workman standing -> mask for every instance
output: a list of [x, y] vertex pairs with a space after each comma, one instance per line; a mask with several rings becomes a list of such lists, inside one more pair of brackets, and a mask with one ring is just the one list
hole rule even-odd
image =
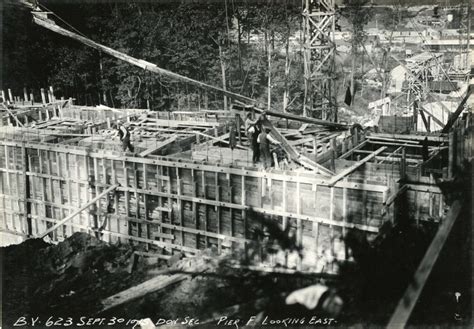
[[270, 129], [266, 128], [263, 128], [258, 136], [257, 141], [259, 145], [260, 153], [261, 154], [263, 159], [262, 158], [264, 168], [267, 169], [271, 167], [272, 163], [272, 156], [271, 156], [269, 143], [276, 144], [281, 144], [273, 138], [270, 134]]
[[122, 124], [120, 120], [118, 121], [117, 122], [117, 133], [119, 137], [122, 144], [122, 147], [123, 151], [127, 151], [127, 147], [132, 153], [134, 152], [134, 148], [130, 141], [130, 134], [131, 136], [129, 129]]
[[245, 125], [245, 129], [246, 135], [249, 141], [250, 144], [251, 142], [251, 137], [256, 131], [256, 125], [258, 121], [258, 118], [254, 120], [251, 119], [251, 113], [247, 113], [246, 118], [244, 125]]

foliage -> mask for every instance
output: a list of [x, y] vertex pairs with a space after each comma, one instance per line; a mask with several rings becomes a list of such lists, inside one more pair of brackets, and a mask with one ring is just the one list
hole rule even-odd
[[[283, 91], [288, 85], [291, 104], [290, 108], [296, 109], [301, 105], [302, 59], [298, 46], [291, 53], [291, 74], [285, 78], [285, 44], [299, 27], [300, 11], [297, 5], [289, 4], [285, 7], [268, 2], [263, 4], [224, 2], [193, 3], [188, 1], [166, 4], [135, 2], [127, 2], [84, 4], [61, 4], [53, 0], [40, 2], [90, 39], [132, 56], [149, 61], [163, 68], [215, 86], [222, 87], [221, 65], [225, 65], [226, 89], [266, 102], [268, 74], [272, 81], [272, 104], [277, 108], [281, 108]], [[73, 97], [80, 103], [91, 105], [99, 103], [117, 107], [145, 107], [148, 101], [155, 110], [172, 110], [185, 96], [203, 104], [207, 94], [209, 102], [222, 103], [222, 95], [206, 93], [191, 85], [178, 83], [102, 54], [75, 41], [50, 32], [32, 23], [30, 13], [15, 6], [5, 8], [5, 34], [6, 56], [2, 81], [18, 94], [24, 85], [35, 91], [53, 85], [58, 96]], [[271, 72], [268, 72], [267, 51], [271, 51]], [[50, 17], [63, 27], [73, 29], [54, 16]]]

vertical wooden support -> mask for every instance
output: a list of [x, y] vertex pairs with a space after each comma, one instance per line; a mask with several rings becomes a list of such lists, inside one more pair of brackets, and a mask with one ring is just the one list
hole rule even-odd
[[50, 99], [50, 103], [54, 102], [55, 101], [56, 101], [54, 94], [54, 91], [52, 86], [50, 86], [49, 89]]
[[[334, 188], [332, 185], [330, 188], [330, 212], [329, 216], [331, 221], [334, 221], [334, 205], [335, 201], [334, 192]], [[330, 225], [331, 237], [331, 241], [333, 240], [334, 236], [334, 229], [333, 225]], [[365, 203], [364, 201], [364, 211], [366, 210]]]
[[30, 93], [30, 99], [31, 105], [34, 105], [34, 94], [32, 93]]
[[417, 200], [418, 200], [418, 191], [415, 190], [414, 193], [415, 212], [415, 219], [417, 228], [419, 226], [420, 214], [420, 208], [419, 204]]
[[[297, 240], [297, 245], [301, 247], [302, 245], [303, 235], [302, 220], [298, 216], [297, 221], [297, 230], [296, 234]], [[300, 215], [301, 213], [301, 194], [300, 183], [299, 180], [296, 184], [296, 194], [297, 210], [297, 214]], [[302, 261], [301, 257], [298, 257], [297, 268], [299, 270], [301, 270], [302, 266]]]
[[[101, 210], [101, 203], [100, 199], [94, 204], [95, 210], [94, 219], [94, 223], [93, 230], [98, 230], [101, 225], [100, 224], [100, 217], [103, 216], [105, 221], [105, 216], [101, 213], [100, 208]], [[99, 181], [98, 172], [99, 168], [98, 167], [98, 160], [94, 156], [93, 161], [94, 179], [95, 191], [95, 195], [92, 197], [94, 198], [100, 194], [100, 191], [98, 185]], [[96, 237], [100, 239], [100, 233], [96, 231]]]
[[455, 134], [453, 131], [449, 133], [449, 147], [448, 166], [448, 177], [449, 179], [453, 177], [454, 176], [455, 158], [455, 146], [456, 148], [455, 139]]
[[[319, 223], [315, 221], [313, 221], [313, 225], [312, 229], [313, 233], [313, 239], [314, 237], [316, 251], [318, 250], [319, 242]], [[318, 194], [317, 196], [318, 190], [318, 185], [313, 183], [312, 190], [314, 193], [313, 206], [314, 204], [314, 212], [317, 213], [317, 202]]]
[[5, 92], [2, 88], [1, 92], [2, 102], [7, 103], [7, 100], [5, 94]]
[[242, 144], [242, 139], [241, 128], [242, 124], [240, 115], [237, 112], [235, 115], [235, 122], [238, 136], [240, 144]]
[[401, 150], [402, 154], [401, 154], [402, 156], [400, 164], [400, 177], [402, 181], [404, 181], [406, 177], [406, 150], [404, 146]]
[[[90, 174], [90, 166], [89, 159], [88, 155], [84, 155], [86, 156], [83, 156], [85, 164], [85, 178], [87, 182], [86, 189], [87, 198], [86, 203], [87, 203], [94, 198], [93, 194], [91, 181]], [[87, 222], [88, 230], [89, 235], [91, 232], [95, 227], [93, 220], [94, 216], [93, 218], [90, 208], [88, 209], [90, 210], [85, 213], [88, 219]]]
[[[343, 193], [342, 210], [342, 219], [344, 224], [347, 222], [347, 189], [345, 186], [343, 189]], [[342, 229], [343, 239], [346, 235], [346, 230], [345, 226], [343, 226]], [[344, 179], [345, 182], [348, 179]]]
[[[81, 198], [81, 193], [80, 180], [79, 155], [75, 154], [75, 176], [76, 182], [75, 187], [77, 196], [76, 201], [76, 207], [78, 208], [80, 207], [82, 203]], [[78, 217], [79, 223], [80, 225], [84, 225], [83, 222], [83, 217], [80, 213]]]
[[444, 215], [444, 200], [443, 195], [441, 192], [439, 195], [439, 204], [438, 215], [441, 219]]
[[[71, 213], [70, 207], [72, 206], [72, 200], [71, 179], [71, 174], [69, 171], [70, 166], [70, 162], [69, 158], [70, 154], [69, 153], [65, 153], [65, 167], [67, 170], [65, 177], [66, 179], [67, 199], [67, 200], [64, 204], [68, 205], [68, 210], [66, 210], [66, 216], [69, 216]], [[71, 226], [71, 234], [75, 231], [73, 226]], [[74, 223], [74, 221], [72, 218], [72, 223]]]
[[[178, 196], [177, 200], [178, 212], [178, 218], [179, 226], [184, 227], [183, 218], [183, 211], [182, 202], [183, 202], [181, 198], [182, 194], [182, 184], [180, 174], [180, 168], [176, 167], [177, 187], [177, 192]], [[185, 235], [184, 237], [184, 232], [181, 228], [180, 232], [181, 238], [181, 245], [184, 246], [184, 241]]]
[[[41, 178], [37, 179], [42, 183], [40, 183], [40, 187], [42, 196], [42, 201], [48, 201], [46, 199], [46, 178], [41, 177]], [[40, 173], [45, 174], [44, 167], [45, 161], [44, 163], [43, 151], [39, 149], [39, 167]], [[48, 217], [45, 215], [47, 214], [46, 209], [46, 204], [47, 203], [43, 202], [42, 206], [41, 204], [43, 218], [44, 217]], [[48, 222], [44, 221], [45, 226], [48, 227]]]
[[43, 105], [46, 105], [46, 96], [44, 88], [42, 88], [40, 89], [41, 93], [41, 97]]
[[348, 148], [347, 149], [348, 144], [348, 140], [346, 137], [344, 140], [343, 138], [342, 147], [342, 154], [345, 154], [347, 152]]
[[22, 152], [23, 166], [22, 165], [23, 173], [24, 198], [24, 218], [26, 222], [27, 228], [27, 233], [28, 237], [33, 235], [32, 229], [31, 216], [31, 205], [29, 201], [30, 197], [30, 185], [29, 178], [27, 174], [29, 171], [29, 164], [30, 166], [29, 158], [26, 147], [23, 144], [22, 148]]
[[333, 150], [334, 156], [336, 158], [338, 157], [338, 153], [336, 139], [334, 136], [333, 139], [332, 137], [330, 141], [332, 152]]
[[14, 99], [12, 95], [11, 89], [9, 87], [8, 89], [8, 93], [10, 102], [13, 103], [14, 103]]
[[429, 216], [432, 217], [433, 215], [433, 210], [434, 194], [433, 196], [432, 192], [428, 192], [429, 196]]
[[[148, 213], [149, 212], [148, 207], [148, 195], [144, 193], [143, 196], [144, 208], [144, 212], [143, 217], [145, 221], [144, 227], [145, 233], [145, 238], [147, 239], [151, 239], [150, 230], [149, 220]], [[145, 190], [148, 190], [148, 186], [147, 181], [148, 177], [147, 172], [148, 168], [146, 164], [143, 164], [143, 184], [142, 188]], [[145, 246], [146, 250], [149, 250], [149, 245], [148, 242]]]
[[[283, 180], [282, 185], [282, 202], [283, 212], [287, 212], [287, 192], [286, 194], [287, 188], [287, 181], [285, 180]], [[282, 221], [282, 229], [285, 230], [287, 229], [288, 225], [288, 218], [285, 216], [283, 216]], [[289, 251], [285, 250], [285, 266], [288, 266], [288, 252]]]
[[24, 101], [25, 103], [29, 101], [28, 98], [27, 88], [25, 87], [24, 86], [23, 91]]
[[359, 143], [359, 131], [357, 127], [353, 127], [352, 132], [352, 141], [353, 147], [357, 146]]
[[[32, 218], [31, 217], [32, 230], [32, 234], [38, 233], [39, 232], [38, 227], [38, 222], [40, 221], [38, 218], [34, 219], [34, 223]], [[38, 215], [38, 206], [35, 202], [33, 205], [30, 201], [29, 205], [31, 211], [31, 207], [34, 209], [30, 212], [33, 214]], [[33, 200], [37, 200], [36, 191], [35, 193], [35, 188], [31, 188], [31, 186], [30, 185], [30, 190], [31, 196], [30, 196]], [[28, 168], [30, 171], [32, 167], [33, 169], [31, 158], [28, 154], [28, 151], [26, 151], [27, 154]], [[33, 187], [35, 187], [35, 177], [29, 177], [27, 178], [32, 180], [30, 181], [33, 181]]]
[[[195, 229], [198, 230], [199, 228], [199, 219], [198, 221], [199, 216], [198, 211], [198, 207], [197, 203], [193, 201], [192, 204], [192, 211], [193, 221], [195, 225]], [[195, 170], [191, 168], [191, 178], [193, 186], [193, 197], [198, 197], [198, 184], [196, 180], [195, 174]], [[200, 235], [196, 233], [195, 240], [196, 238], [195, 244], [195, 248], [199, 250], [199, 245]]]
[[[241, 205], [244, 206], [246, 205], [246, 192], [245, 181], [245, 177], [243, 174], [241, 177]], [[247, 237], [247, 225], [246, 210], [242, 209], [241, 213], [243, 225], [243, 238], [246, 239]], [[246, 261], [248, 258], [248, 252], [247, 245], [245, 242], [244, 247], [244, 251]]]
[[[217, 228], [217, 233], [220, 234], [221, 234], [221, 208], [220, 206], [216, 206], [216, 210]], [[218, 173], [216, 173], [216, 201], [220, 201], [221, 186], [218, 185], [217, 179]], [[218, 240], [217, 238], [218, 244], [218, 254], [221, 254], [222, 250], [222, 242], [220, 238]]]

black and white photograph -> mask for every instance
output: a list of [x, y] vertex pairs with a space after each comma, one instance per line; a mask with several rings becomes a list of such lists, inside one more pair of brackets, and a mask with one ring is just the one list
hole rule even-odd
[[473, 328], [473, 218], [474, 2], [470, 0], [0, 0], [0, 329], [28, 328], [108, 328], [112, 329], [371, 328]]

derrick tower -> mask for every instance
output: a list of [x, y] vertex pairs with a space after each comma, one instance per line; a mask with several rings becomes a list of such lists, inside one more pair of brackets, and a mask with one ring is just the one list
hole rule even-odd
[[336, 104], [334, 82], [335, 50], [334, 34], [335, 28], [335, 0], [303, 0], [304, 73], [305, 77], [304, 104], [304, 115], [320, 118], [325, 120], [336, 121], [337, 117], [336, 112]]

